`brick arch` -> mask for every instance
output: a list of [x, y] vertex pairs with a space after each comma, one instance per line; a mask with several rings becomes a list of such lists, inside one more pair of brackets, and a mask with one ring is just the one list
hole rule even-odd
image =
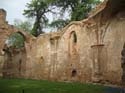
[[72, 31], [70, 34], [70, 39], [72, 34], [73, 36], [73, 42], [76, 43], [77, 43], [77, 35], [75, 31]]
[[76, 53], [77, 51], [76, 47], [77, 45], [77, 35], [75, 31], [71, 31], [69, 35], [69, 42], [68, 47], [69, 45], [69, 51], [71, 55], [73, 53], [71, 52]]
[[0, 55], [3, 55], [3, 52], [2, 52], [5, 45], [5, 42], [10, 35], [12, 35], [12, 33], [17, 33], [21, 34], [24, 38], [26, 43], [28, 43], [32, 37], [32, 36], [25, 32], [15, 28], [13, 26], [9, 26], [7, 30], [7, 28], [0, 28]]
[[22, 35], [25, 40], [25, 42], [28, 42], [28, 38], [25, 33], [24, 33], [21, 31], [16, 31], [18, 32], [14, 32], [10, 33], [10, 35], [8, 37], [12, 35], [13, 33], [17, 33], [21, 35], [21, 37]]
[[25, 41], [25, 42], [29, 42], [30, 37], [31, 37], [27, 32], [14, 28], [13, 29], [13, 30], [8, 33], [8, 38], [11, 34], [16, 33], [18, 33], [24, 37]]
[[72, 34], [75, 33], [77, 37], [76, 31], [71, 31], [69, 35], [69, 39], [70, 39]]

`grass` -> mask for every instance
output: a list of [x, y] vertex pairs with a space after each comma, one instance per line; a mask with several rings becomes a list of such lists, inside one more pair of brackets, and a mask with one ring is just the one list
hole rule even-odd
[[105, 87], [100, 85], [85, 84], [77, 83], [72, 83], [56, 82], [47, 81], [39, 80], [32, 80], [16, 79], [0, 79], [0, 93], [104, 93], [104, 91]]

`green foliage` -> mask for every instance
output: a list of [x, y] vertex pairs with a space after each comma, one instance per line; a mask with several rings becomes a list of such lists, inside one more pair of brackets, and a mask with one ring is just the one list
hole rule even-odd
[[[67, 25], [67, 23], [73, 21], [77, 21], [82, 20], [88, 17], [88, 14], [92, 9], [93, 8], [99, 3], [101, 2], [98, 0], [54, 0], [53, 5], [57, 6], [57, 7], [61, 8], [61, 12], [64, 13], [64, 12], [68, 12], [70, 16], [70, 19], [67, 21], [63, 19], [60, 21], [57, 20], [52, 22], [51, 25], [51, 26], [55, 27], [56, 26], [57, 28], [61, 28], [65, 26], [65, 24], [60, 26], [61, 23], [62, 25], [65, 21]], [[58, 25], [55, 25], [55, 23], [58, 24]]]
[[[88, 14], [93, 7], [95, 7], [95, 5], [99, 3], [99, 0], [32, 0], [31, 2], [27, 4], [27, 8], [28, 9], [24, 10], [24, 15], [26, 15], [28, 17], [35, 18], [34, 26], [33, 27], [32, 32], [33, 30], [33, 35], [37, 36], [41, 33], [43, 32], [43, 28], [48, 27], [48, 20], [47, 15], [49, 13], [53, 13], [51, 14], [58, 15], [63, 16], [65, 13], [66, 12], [70, 15], [69, 19], [63, 17], [61, 18], [56, 18], [56, 20], [52, 20], [54, 21], [49, 25], [50, 26], [54, 28], [61, 28], [65, 26], [65, 25], [71, 21], [78, 21], [83, 19], [87, 17], [88, 15]], [[60, 11], [59, 13], [56, 9], [59, 9]]]
[[17, 28], [27, 32], [31, 34], [32, 34], [32, 24], [29, 20], [25, 21], [17, 20], [18, 19], [14, 20], [14, 26]]
[[8, 46], [10, 46], [14, 48], [20, 48], [24, 47], [24, 43], [25, 39], [24, 38], [21, 34], [17, 33], [13, 33], [12, 36], [11, 34], [7, 41], [8, 43], [7, 42]]
[[46, 0], [33, 0], [29, 3], [27, 3], [27, 8], [28, 9], [24, 10], [24, 15], [26, 15], [28, 17], [35, 18], [34, 26], [33, 27], [32, 31], [34, 36], [38, 36], [39, 34], [43, 33], [43, 27], [45, 27], [48, 22], [48, 18], [46, 17], [46, 13], [48, 13], [48, 12], [52, 10], [50, 9], [49, 8], [49, 3], [46, 2]]
[[88, 13], [90, 9], [88, 9], [85, 5], [81, 4], [79, 4], [74, 10], [73, 12], [72, 10], [71, 16], [71, 20], [79, 21], [80, 20], [87, 18]]
[[59, 19], [54, 21], [50, 24], [49, 25], [49, 26], [55, 28], [60, 29], [67, 25], [69, 22], [69, 20], [67, 20]]
[[[11, 34], [9, 38], [8, 37], [7, 42], [8, 46], [10, 46], [14, 48], [20, 48], [24, 47], [24, 43], [25, 39], [24, 39], [23, 35], [22, 35], [19, 33], [15, 33]], [[14, 26], [17, 28], [27, 32], [30, 34], [32, 34], [32, 23], [29, 21], [25, 21], [17, 20], [18, 19], [14, 20]]]
[[57, 5], [57, 7], [61, 7], [62, 10], [65, 11], [69, 10], [70, 12], [71, 17], [70, 20], [73, 21], [78, 21], [83, 19], [87, 17], [89, 12], [91, 11], [94, 6], [95, 8], [95, 5], [99, 3], [99, 0], [56, 0], [55, 5]]

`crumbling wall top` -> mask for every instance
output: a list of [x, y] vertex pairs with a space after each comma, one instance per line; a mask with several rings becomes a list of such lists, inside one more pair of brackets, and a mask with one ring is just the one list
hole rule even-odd
[[0, 22], [5, 22], [6, 20], [6, 11], [4, 9], [0, 9]]
[[106, 7], [109, 0], [104, 0], [104, 1], [95, 7], [95, 9], [94, 9], [89, 13], [89, 17], [92, 17], [96, 15], [103, 10], [104, 10], [105, 6]]

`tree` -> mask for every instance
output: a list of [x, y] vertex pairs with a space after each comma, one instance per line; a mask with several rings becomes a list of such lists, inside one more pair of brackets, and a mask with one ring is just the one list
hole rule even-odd
[[11, 34], [9, 38], [8, 38], [6, 42], [8, 46], [10, 46], [14, 48], [20, 48], [24, 47], [24, 43], [25, 39], [24, 38], [21, 34], [17, 33], [12, 33], [14, 34]]
[[[33, 30], [35, 36], [37, 36], [41, 33], [43, 32], [43, 28], [48, 26], [48, 21], [47, 13], [58, 14], [60, 14], [61, 18], [60, 17], [55, 20], [52, 21], [49, 25], [50, 26], [56, 28], [54, 27], [58, 28], [62, 28], [63, 27], [71, 21], [76, 21], [81, 20], [87, 17], [89, 12], [95, 5], [99, 3], [99, 0], [32, 0], [31, 2], [27, 4], [27, 8], [28, 9], [24, 10], [24, 15], [26, 15], [28, 17], [36, 18], [35, 19], [34, 25], [32, 30]], [[62, 18], [62, 17], [65, 13], [65, 12], [69, 13], [69, 19], [65, 18]], [[59, 12], [55, 9], [59, 9], [60, 10]]]
[[83, 19], [87, 17], [88, 17], [88, 13], [92, 10], [93, 6], [94, 8], [96, 4], [97, 5], [99, 2], [100, 4], [100, 0], [55, 0], [55, 3], [54, 1], [53, 5], [57, 5], [56, 6], [61, 8], [62, 12], [67, 11], [69, 12], [71, 16], [70, 19], [72, 21], [78, 21]]
[[100, 0], [53, 0], [55, 1], [51, 3], [54, 3], [51, 5], [54, 5], [59, 8], [60, 8], [61, 12], [60, 10], [61, 14], [60, 12], [61, 15], [65, 13], [63, 12], [68, 12], [70, 16], [70, 17], [67, 21], [67, 19], [64, 20], [63, 18], [62, 20], [58, 19], [53, 21], [50, 25], [52, 27], [61, 28], [68, 24], [69, 22], [73, 21], [77, 21], [82, 20], [88, 17], [88, 13], [99, 3], [100, 3]]
[[[15, 48], [20, 48], [24, 47], [24, 44], [25, 38], [23, 37], [24, 36], [19, 33], [14, 33], [12, 34], [11, 34], [9, 38], [7, 40], [7, 45], [12, 47]], [[32, 34], [32, 24], [29, 20], [25, 21], [22, 21], [18, 19], [15, 19], [14, 22], [14, 26], [17, 28], [27, 32], [31, 34]]]
[[50, 23], [49, 26], [54, 28], [57, 29], [61, 29], [62, 28], [69, 23], [69, 22], [68, 18], [67, 20], [59, 19], [57, 20], [56, 20]]
[[33, 29], [33, 34], [34, 36], [38, 36], [39, 34], [43, 33], [43, 29], [46, 25], [48, 21], [48, 19], [46, 15], [46, 13], [50, 12], [51, 11], [52, 11], [49, 6], [49, 2], [46, 1], [48, 0], [33, 0], [29, 3], [27, 3], [27, 8], [28, 9], [24, 10], [24, 15], [26, 15], [28, 17], [35, 18], [35, 20], [34, 25], [32, 31]]
[[93, 7], [97, 6], [95, 5], [99, 3], [99, 0], [79, 0], [78, 5], [73, 9], [75, 10], [72, 10], [71, 16], [71, 20], [74, 21], [74, 20], [78, 21], [84, 19], [88, 17], [88, 13], [93, 9]]
[[24, 21], [17, 19], [15, 19], [14, 22], [14, 26], [17, 28], [27, 32], [31, 34], [32, 34], [32, 23], [28, 20]]

